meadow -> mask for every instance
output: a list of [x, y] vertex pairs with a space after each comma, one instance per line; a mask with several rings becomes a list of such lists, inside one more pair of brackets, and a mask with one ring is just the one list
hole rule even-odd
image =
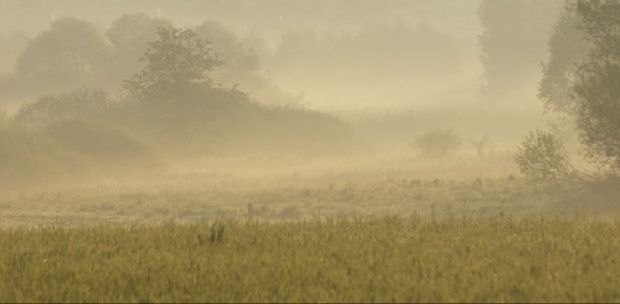
[[384, 216], [379, 218], [323, 219], [273, 223], [254, 221], [233, 221], [180, 223], [169, 221], [152, 226], [140, 224], [105, 224], [75, 228], [50, 226], [35, 228], [14, 228], [0, 231], [0, 302], [615, 302], [619, 301], [620, 242], [616, 239], [620, 222], [555, 216], [525, 217], [449, 217], [445, 218]]
[[509, 153], [491, 152], [484, 158], [463, 154], [435, 161], [421, 159], [403, 151], [382, 155], [323, 159], [299, 156], [231, 157], [179, 164], [164, 174], [141, 178], [47, 188], [42, 186], [23, 191], [5, 191], [0, 197], [0, 302], [557, 302], [617, 302], [620, 265], [616, 200], [593, 197], [586, 187], [529, 182], [519, 175]]
[[502, 212], [520, 213], [545, 212], [574, 212], [578, 206], [558, 201], [555, 195], [563, 190], [552, 185], [529, 183], [520, 177], [509, 155], [501, 154], [483, 159], [467, 156], [431, 161], [421, 159], [407, 151], [389, 155], [336, 158], [322, 158], [283, 156], [232, 157], [209, 159], [177, 165], [166, 173], [141, 178], [49, 187], [31, 187], [24, 191], [5, 191], [0, 197], [0, 214], [3, 226], [53, 224], [59, 225], [110, 222], [148, 222], [172, 219], [186, 220], [205, 219], [256, 219], [273, 221], [309, 219], [319, 216], [345, 217], [356, 216], [379, 216], [387, 214], [411, 215], [450, 214], [496, 215]]

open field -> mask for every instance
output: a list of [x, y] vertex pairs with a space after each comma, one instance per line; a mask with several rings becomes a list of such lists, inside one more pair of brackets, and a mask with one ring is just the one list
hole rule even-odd
[[335, 302], [619, 302], [620, 243], [617, 238], [620, 222], [549, 216], [531, 217], [413, 217], [406, 220], [393, 215], [377, 218], [331, 219], [270, 223], [252, 221], [211, 223], [204, 221], [182, 224], [170, 221], [157, 225], [99, 225], [78, 228], [54, 227], [5, 229], [0, 231], [0, 302]]
[[148, 178], [7, 192], [0, 196], [0, 302], [334, 302], [497, 302], [612, 302], [620, 300], [617, 274], [620, 270], [620, 245], [616, 237], [619, 224], [615, 199], [598, 199], [569, 185], [531, 184], [518, 175], [509, 154], [496, 153], [484, 158], [461, 155], [438, 161], [424, 160], [403, 152], [390, 155], [324, 159], [292, 157], [222, 158], [182, 164], [170, 169], [168, 173]]
[[[228, 158], [178, 166], [170, 173], [139, 180], [113, 181], [46, 189], [42, 188], [3, 193], [0, 197], [0, 214], [2, 226], [37, 225], [44, 223], [67, 224], [113, 222], [147, 222], [171, 219], [188, 220], [204, 218], [209, 219], [236, 219], [283, 220], [306, 219], [322, 216], [342, 217], [393, 214], [401, 216], [435, 214], [497, 215], [501, 212], [520, 213], [554, 213], [582, 211], [575, 204], [565, 201], [565, 197], [557, 197], [566, 189], [543, 184], [531, 184], [519, 177], [508, 156], [481, 159], [463, 157], [437, 161], [421, 160], [406, 154], [371, 158], [367, 157], [341, 159], [259, 158]], [[603, 208], [605, 214], [611, 209]]]

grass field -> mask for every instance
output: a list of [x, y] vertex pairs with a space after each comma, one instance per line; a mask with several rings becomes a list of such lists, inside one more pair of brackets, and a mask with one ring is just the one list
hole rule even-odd
[[183, 224], [170, 221], [152, 226], [138, 224], [124, 225], [99, 225], [78, 228], [54, 227], [8, 229], [0, 231], [0, 302], [323, 302], [620, 302], [620, 243], [617, 238], [620, 222], [559, 217], [451, 217], [447, 218], [419, 217], [404, 219], [394, 216], [385, 216], [380, 218], [330, 219], [272, 223], [263, 223], [252, 221], [211, 223], [204, 221]]
[[0, 302], [441, 302], [620, 302], [620, 250], [617, 199], [601, 198], [571, 185], [532, 184], [519, 177], [510, 158], [498, 155], [484, 159], [460, 157], [439, 161], [426, 161], [405, 154], [356, 159], [232, 158], [190, 163], [149, 179], [117, 181], [1, 193], [0, 198]]
[[429, 162], [404, 155], [376, 158], [329, 160], [277, 158], [237, 158], [213, 160], [178, 168], [170, 173], [144, 180], [112, 181], [86, 185], [74, 185], [61, 188], [37, 188], [26, 191], [1, 193], [0, 198], [0, 214], [2, 226], [37, 225], [44, 223], [63, 224], [114, 222], [118, 223], [159, 221], [169, 219], [231, 219], [292, 220], [313, 218], [317, 216], [361, 216], [391, 214], [407, 216], [411, 214], [475, 214], [496, 215], [502, 212], [521, 213], [575, 211], [571, 204], [557, 204], [553, 194], [562, 191], [544, 185], [528, 183], [519, 177], [510, 159], [504, 158], [479, 160], [475, 158]]

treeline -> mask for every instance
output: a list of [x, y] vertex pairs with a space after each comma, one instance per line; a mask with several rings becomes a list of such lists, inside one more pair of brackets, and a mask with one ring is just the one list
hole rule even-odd
[[[543, 76], [539, 86], [539, 96], [547, 111], [556, 113], [559, 118], [555, 122], [555, 130], [548, 132], [538, 130], [527, 137], [515, 158], [523, 173], [533, 179], [545, 179], [579, 181], [595, 181], [603, 177], [615, 181], [611, 193], [617, 197], [617, 185], [620, 166], [620, 2], [616, 0], [599, 0], [584, 1], [566, 0], [553, 28], [548, 43], [550, 54], [549, 58], [543, 65]], [[562, 141], [572, 130], [576, 131], [582, 154], [589, 161], [598, 166], [592, 173], [576, 167], [569, 160]]]
[[[117, 29], [120, 23], [140, 24], [137, 20], [153, 22], [155, 34], [149, 42], [145, 36], [137, 37], [131, 34], [142, 33], [137, 26], [132, 31], [107, 31], [109, 40], [115, 41], [116, 51], [110, 51], [107, 42], [95, 39], [94, 30], [78, 19], [64, 18], [54, 23], [50, 31], [44, 32], [31, 42], [20, 58], [15, 73], [4, 79], [26, 87], [44, 83], [58, 89], [67, 88], [65, 92], [44, 95], [21, 107], [15, 115], [2, 117], [0, 144], [0, 184], [10, 189], [19, 185], [45, 184], [73, 180], [96, 179], [100, 177], [149, 173], [162, 167], [164, 160], [239, 153], [256, 154], [271, 152], [305, 154], [329, 153], [343, 148], [348, 126], [337, 118], [298, 106], [266, 106], [258, 103], [245, 93], [218, 83], [213, 78], [218, 68], [241, 57], [248, 56], [243, 49], [236, 53], [217, 52], [216, 44], [202, 37], [199, 31], [206, 31], [205, 27], [185, 30], [176, 29], [163, 21], [136, 14], [119, 19], [112, 29]], [[114, 56], [122, 46], [130, 52], [143, 52], [139, 72], [120, 83], [116, 91], [84, 86], [76, 90], [69, 90], [77, 84], [105, 82], [105, 75], [124, 73], [122, 60], [117, 60], [118, 66], [108, 65], [98, 66], [103, 50], [109, 49], [105, 56]], [[93, 39], [77, 39], [73, 36], [85, 35]], [[210, 30], [218, 30], [217, 24], [210, 23]], [[230, 41], [229, 46], [239, 47]]]
[[[110, 27], [102, 31], [91, 22], [71, 17], [63, 17], [53, 22], [49, 29], [43, 31], [29, 41], [16, 60], [13, 71], [0, 77], [0, 101], [7, 103], [33, 99], [43, 94], [75, 90], [83, 86], [98, 87], [111, 91], [117, 91], [121, 86], [122, 82], [138, 72], [145, 66], [140, 60], [149, 43], [157, 37], [157, 27], [172, 26], [171, 22], [165, 19], [152, 17], [142, 13], [124, 14], [113, 22]], [[271, 104], [298, 104], [300, 99], [284, 92], [267, 77], [260, 73], [260, 59], [261, 39], [249, 37], [243, 39], [216, 21], [208, 20], [192, 29], [199, 37], [211, 41], [210, 47], [225, 63], [212, 72], [215, 81], [225, 86], [231, 86], [237, 83], [246, 89], [258, 92], [262, 101]]]

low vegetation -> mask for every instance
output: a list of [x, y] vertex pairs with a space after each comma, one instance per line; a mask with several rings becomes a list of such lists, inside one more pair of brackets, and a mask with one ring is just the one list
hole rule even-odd
[[439, 158], [448, 156], [456, 151], [461, 146], [462, 142], [461, 138], [455, 133], [453, 129], [448, 129], [444, 130], [440, 129], [435, 129], [425, 133], [421, 136], [415, 139], [415, 140], [411, 145], [421, 153], [423, 157], [432, 158]]
[[370, 302], [615, 302], [619, 300], [620, 245], [613, 240], [619, 227], [618, 221], [609, 221], [557, 217], [495, 218], [468, 217], [434, 218], [385, 216], [373, 219], [360, 218], [344, 220], [325, 218], [296, 222], [265, 223], [253, 221], [243, 222], [206, 222], [181, 223], [170, 221], [155, 225], [99, 225], [75, 228], [60, 227], [18, 228], [0, 231], [0, 302]]

